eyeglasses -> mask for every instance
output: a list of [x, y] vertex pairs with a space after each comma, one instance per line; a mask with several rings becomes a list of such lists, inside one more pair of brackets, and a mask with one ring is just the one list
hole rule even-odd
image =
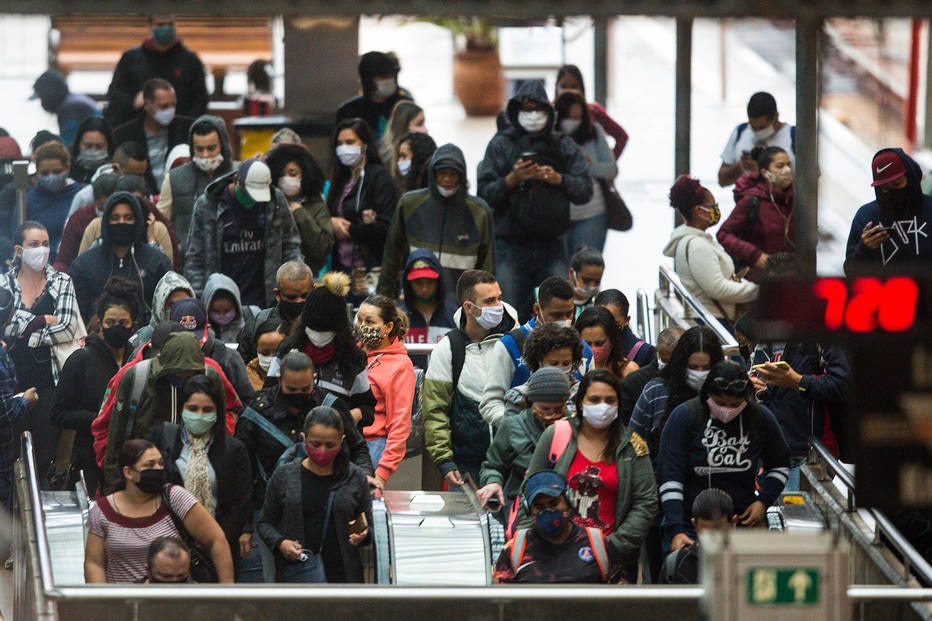
[[748, 379], [740, 379], [728, 380], [723, 377], [717, 377], [712, 380], [713, 387], [719, 390], [730, 393], [744, 393], [748, 384]]

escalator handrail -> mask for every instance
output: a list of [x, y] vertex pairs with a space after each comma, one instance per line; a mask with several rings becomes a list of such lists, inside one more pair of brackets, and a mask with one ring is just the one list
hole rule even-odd
[[35, 455], [32, 437], [30, 431], [24, 431], [21, 436], [22, 458], [24, 464], [33, 516], [35, 529], [40, 573], [43, 589], [47, 592], [54, 588], [53, 574], [51, 568], [51, 561], [50, 550], [45, 528], [45, 518], [42, 505], [35, 463]]
[[672, 267], [666, 264], [659, 264], [659, 285], [661, 290], [668, 294], [671, 286], [675, 293], [697, 316], [701, 321], [715, 332], [722, 344], [723, 349], [737, 351], [739, 345], [734, 335], [700, 302], [694, 296], [681, 282], [678, 276]]

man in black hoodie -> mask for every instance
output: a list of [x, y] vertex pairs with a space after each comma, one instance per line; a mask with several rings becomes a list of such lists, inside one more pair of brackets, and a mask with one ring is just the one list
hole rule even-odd
[[505, 300], [516, 306], [522, 319], [530, 317], [534, 287], [549, 276], [564, 277], [569, 268], [562, 237], [570, 224], [570, 203], [581, 204], [591, 199], [593, 189], [587, 160], [571, 137], [554, 134], [554, 112], [541, 82], [529, 80], [507, 104], [506, 114], [511, 126], [497, 134], [490, 142], [479, 168], [478, 194], [488, 203], [494, 213], [496, 270]]
[[393, 108], [398, 101], [413, 99], [408, 91], [398, 86], [397, 79], [400, 68], [396, 59], [385, 53], [372, 51], [361, 56], [358, 68], [363, 92], [340, 105], [337, 112], [337, 122], [350, 118], [361, 118], [367, 122], [376, 140], [381, 140]]
[[139, 322], [142, 326], [150, 320], [150, 305], [156, 285], [163, 275], [172, 269], [171, 261], [162, 251], [147, 244], [147, 221], [139, 200], [130, 192], [114, 192], [105, 205], [101, 221], [101, 243], [78, 256], [71, 265], [70, 272], [82, 317], [89, 321], [94, 312], [93, 305], [103, 291], [106, 281], [113, 276], [119, 276], [139, 284], [139, 301], [140, 309]]

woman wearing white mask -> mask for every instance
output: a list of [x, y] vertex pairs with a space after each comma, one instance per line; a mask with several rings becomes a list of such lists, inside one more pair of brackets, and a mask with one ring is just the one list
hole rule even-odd
[[612, 183], [618, 172], [614, 155], [608, 144], [605, 133], [600, 125], [592, 121], [584, 96], [580, 91], [565, 90], [555, 99], [556, 125], [561, 134], [571, 137], [579, 146], [589, 163], [589, 173], [593, 183], [593, 196], [587, 203], [571, 205], [571, 226], [564, 236], [567, 256], [572, 256], [581, 247], [591, 247], [601, 252], [604, 245], [607, 232], [607, 220], [604, 195], [601, 182]]
[[49, 264], [50, 244], [48, 230], [38, 222], [26, 221], [16, 229], [14, 237], [14, 256], [10, 272], [3, 277], [2, 285], [13, 293], [14, 313], [4, 332], [7, 349], [16, 369], [19, 392], [35, 386], [39, 399], [28, 420], [27, 427], [32, 433], [37, 453], [36, 462], [42, 476], [55, 454], [60, 432], [59, 428], [50, 424], [49, 415], [53, 392], [61, 371], [58, 360], [52, 350], [55, 345], [72, 343], [81, 324], [81, 319], [71, 277], [55, 270]]
[[[614, 564], [621, 567], [624, 581], [635, 583], [638, 555], [657, 511], [657, 489], [646, 443], [636, 434], [623, 425], [617, 415], [620, 391], [617, 378], [606, 370], [593, 370], [583, 377], [574, 399], [578, 415], [565, 421], [558, 421], [544, 431], [540, 438], [528, 469], [528, 477], [540, 470], [552, 469], [565, 476], [568, 484], [567, 495], [573, 515], [572, 520], [580, 526], [600, 528], [604, 533], [610, 558]], [[525, 515], [522, 525], [530, 523]]]
[[360, 300], [374, 291], [386, 239], [393, 218], [398, 197], [392, 177], [382, 164], [378, 151], [378, 145], [368, 125], [361, 118], [342, 120], [337, 126], [333, 136], [334, 156], [330, 171], [330, 185], [327, 200], [335, 242], [331, 266], [333, 270], [344, 272], [353, 276], [352, 294]]
[[428, 188], [430, 180], [429, 172], [429, 166], [433, 156], [437, 149], [435, 141], [427, 133], [407, 133], [400, 138], [392, 154], [390, 169], [397, 188], [399, 195], [415, 190]]
[[330, 215], [323, 197], [326, 180], [320, 166], [304, 145], [294, 144], [280, 144], [268, 152], [265, 160], [270, 169], [273, 182], [283, 193], [288, 201], [290, 210], [300, 233], [302, 250], [304, 260], [315, 274], [323, 268], [333, 247], [334, 241]]
[[279, 319], [269, 319], [259, 324], [255, 329], [254, 344], [258, 356], [247, 363], [246, 368], [251, 384], [256, 391], [262, 390], [272, 360], [285, 335], [281, 330], [281, 323]]
[[673, 551], [696, 541], [689, 510], [696, 496], [704, 489], [717, 488], [724, 490], [732, 497], [739, 526], [751, 527], [765, 524], [766, 509], [776, 501], [785, 486], [790, 468], [790, 452], [776, 419], [770, 411], [756, 402], [754, 389], [742, 367], [730, 361], [723, 361], [713, 366], [698, 396], [679, 406], [673, 411], [662, 435], [660, 451], [660, 491], [664, 517], [664, 551]]

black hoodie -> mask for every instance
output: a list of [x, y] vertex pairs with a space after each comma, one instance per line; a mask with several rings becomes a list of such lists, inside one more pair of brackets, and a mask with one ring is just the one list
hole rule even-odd
[[[139, 325], [144, 325], [149, 322], [150, 312], [149, 304], [152, 299], [156, 285], [165, 273], [172, 269], [171, 260], [159, 250], [147, 244], [147, 224], [139, 199], [127, 192], [115, 192], [108, 200], [103, 210], [100, 243], [77, 257], [71, 266], [70, 272], [82, 317], [89, 321], [94, 312], [94, 304], [103, 291], [106, 281], [112, 276], [120, 276], [138, 284], [141, 289], [139, 293], [140, 310]], [[117, 204], [127, 204], [132, 208], [136, 218], [136, 238], [130, 252], [120, 259], [113, 253], [110, 240], [111, 228], [108, 217]]]

